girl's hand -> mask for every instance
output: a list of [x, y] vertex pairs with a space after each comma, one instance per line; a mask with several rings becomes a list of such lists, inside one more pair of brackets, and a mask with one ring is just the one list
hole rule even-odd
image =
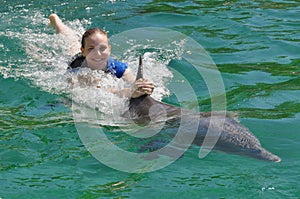
[[133, 89], [131, 97], [134, 98], [141, 97], [139, 96], [146, 95], [151, 95], [153, 92], [154, 88], [154, 84], [152, 82], [148, 82], [148, 80], [146, 79], [138, 79], [135, 83]]

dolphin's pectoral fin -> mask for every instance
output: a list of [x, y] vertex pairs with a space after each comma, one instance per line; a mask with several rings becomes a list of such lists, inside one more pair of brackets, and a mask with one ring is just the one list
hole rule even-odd
[[156, 151], [162, 148], [168, 144], [170, 142], [167, 140], [159, 139], [161, 140], [154, 140], [149, 142], [141, 147], [138, 151], [140, 153], [147, 152], [151, 152]]
[[168, 157], [175, 160], [184, 156], [184, 151], [181, 147], [176, 144], [170, 144], [170, 140], [168, 139], [158, 139], [150, 142], [141, 147], [138, 151], [140, 153], [145, 153], [145, 154], [144, 158], [149, 159], [155, 159], [159, 157], [160, 156]]

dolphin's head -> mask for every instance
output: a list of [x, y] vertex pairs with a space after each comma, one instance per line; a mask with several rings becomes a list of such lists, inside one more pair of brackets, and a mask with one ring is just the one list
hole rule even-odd
[[[226, 119], [219, 139], [217, 143], [216, 149], [227, 152], [244, 156], [246, 156], [257, 159], [275, 162], [279, 162], [282, 160], [277, 156], [263, 148], [260, 142], [256, 136], [246, 127], [239, 122], [232, 118], [226, 117]], [[215, 125], [218, 124], [218, 121], [215, 121]]]

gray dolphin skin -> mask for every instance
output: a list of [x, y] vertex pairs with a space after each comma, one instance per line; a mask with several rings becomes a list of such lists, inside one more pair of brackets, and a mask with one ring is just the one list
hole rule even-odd
[[[259, 140], [251, 133], [249, 129], [244, 126], [231, 115], [227, 114], [224, 120], [224, 115], [218, 116], [218, 113], [213, 114], [210, 112], [201, 112], [197, 113], [197, 117], [192, 111], [182, 109], [178, 107], [161, 102], [154, 99], [148, 95], [144, 95], [137, 98], [131, 98], [129, 102], [129, 109], [126, 115], [137, 123], [146, 124], [158, 118], [163, 114], [166, 115], [165, 122], [166, 128], [172, 128], [174, 129], [179, 128], [187, 130], [186, 135], [190, 134], [191, 129], [190, 126], [196, 122], [197, 126], [192, 130], [197, 131], [192, 143], [201, 147], [203, 143], [204, 139], [207, 135], [208, 127], [212, 122], [218, 131], [217, 133], [218, 139], [213, 149], [225, 152], [268, 161], [277, 162], [281, 161], [280, 157], [273, 154], [262, 147]], [[139, 61], [139, 65], [136, 79], [143, 78], [142, 59], [140, 55]], [[154, 112], [150, 110], [158, 106]], [[182, 117], [185, 117], [184, 122], [182, 122]], [[178, 133], [175, 129], [174, 134]], [[213, 137], [213, 134], [208, 135]]]

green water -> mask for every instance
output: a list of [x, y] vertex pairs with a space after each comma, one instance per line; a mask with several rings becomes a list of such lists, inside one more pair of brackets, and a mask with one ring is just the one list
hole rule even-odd
[[[0, 50], [1, 56], [0, 67], [0, 198], [183, 198], [300, 198], [300, 157], [299, 153], [300, 83], [300, 57], [299, 50], [300, 38], [299, 1], [214, 1], [91, 1], [82, 1], [64, 2], [56, 0], [52, 1], [27, 1], [3, 1], [1, 8]], [[194, 146], [185, 153], [183, 157], [167, 167], [151, 173], [137, 174], [124, 173], [110, 168], [96, 160], [84, 147], [77, 133], [70, 108], [64, 94], [43, 83], [53, 76], [47, 76], [47, 71], [54, 71], [49, 59], [54, 57], [52, 50], [58, 49], [50, 38], [54, 31], [47, 26], [47, 16], [54, 11], [71, 25], [87, 28], [96, 26], [104, 28], [112, 35], [131, 29], [150, 26], [168, 28], [186, 34], [202, 45], [210, 54], [222, 75], [227, 95], [227, 109], [239, 113], [241, 123], [248, 127], [260, 140], [263, 146], [282, 158], [281, 163], [271, 163], [220, 152], [212, 152], [202, 160], [198, 158], [199, 147]], [[37, 44], [47, 38], [47, 42], [41, 42], [37, 52], [44, 55], [42, 62], [37, 62], [26, 50], [28, 41]], [[196, 92], [201, 110], [209, 110], [210, 98], [200, 87]], [[202, 85], [203, 81], [190, 72], [186, 71], [193, 85]], [[184, 61], [181, 65], [173, 65], [183, 70], [189, 67]], [[42, 35], [36, 38], [31, 35]], [[167, 99], [172, 103], [172, 97]], [[42, 69], [42, 73], [36, 73]]]

